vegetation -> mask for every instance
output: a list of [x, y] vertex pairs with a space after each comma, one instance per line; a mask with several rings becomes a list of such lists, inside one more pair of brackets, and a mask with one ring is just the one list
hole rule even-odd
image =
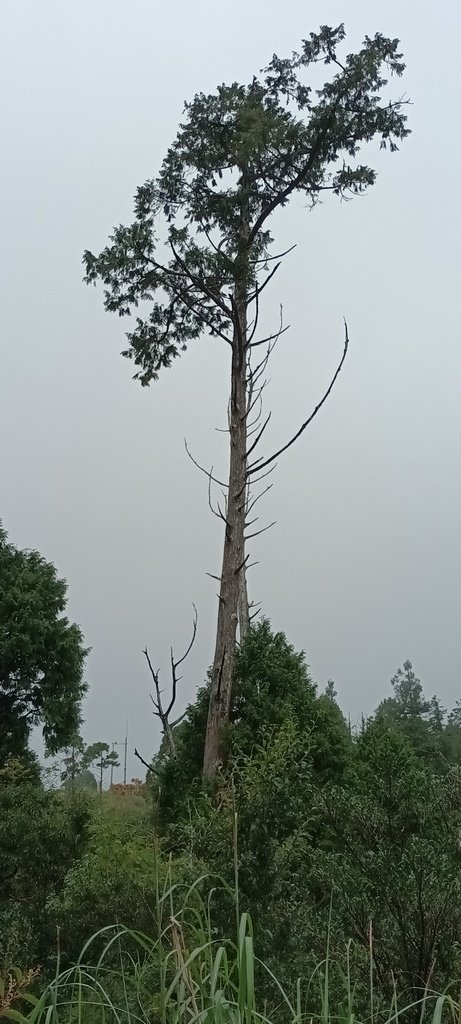
[[0, 523], [0, 765], [9, 756], [25, 755], [32, 727], [40, 724], [47, 750], [53, 752], [63, 747], [77, 730], [80, 722], [80, 704], [87, 687], [83, 681], [83, 669], [86, 652], [79, 626], [70, 623], [65, 615], [67, 587], [65, 581], [58, 578], [55, 568], [34, 551], [21, 551], [8, 542]]
[[[376, 34], [359, 52], [339, 60], [343, 26], [314, 33], [288, 61], [274, 57], [261, 79], [195, 97], [157, 178], [137, 190], [134, 225], [116, 230], [109, 245], [98, 257], [85, 253], [87, 280], [104, 282], [106, 308], [127, 316], [143, 301], [151, 303], [147, 319], [137, 318], [127, 351], [144, 385], [206, 329], [231, 347], [229, 483], [224, 511], [225, 535], [215, 656], [207, 679], [184, 714], [171, 721], [180, 667], [196, 638], [196, 612], [189, 646], [178, 660], [171, 650], [171, 695], [166, 699], [148, 652], [144, 652], [154, 686], [153, 707], [164, 731], [160, 750], [146, 763], [146, 782], [106, 787], [119, 758], [107, 742], [85, 743], [81, 736], [84, 651], [81, 630], [66, 619], [66, 584], [38, 553], [18, 550], [0, 533], [0, 1018], [31, 1024], [179, 1023], [256, 1024], [309, 1021], [386, 1023], [460, 1020], [461, 850], [461, 709], [458, 702], [448, 716], [436, 696], [428, 698], [409, 660], [395, 672], [389, 695], [357, 730], [345, 722], [332, 680], [320, 694], [304, 657], [267, 619], [251, 623], [246, 585], [248, 515], [255, 500], [250, 487], [274, 460], [251, 456], [266, 426], [256, 413], [256, 440], [250, 443], [249, 415], [264, 388], [258, 382], [283, 325], [265, 340], [257, 336], [260, 296], [274, 274], [270, 218], [299, 191], [313, 207], [323, 191], [359, 195], [374, 183], [374, 171], [356, 160], [361, 145], [377, 139], [392, 150], [407, 133], [401, 100], [384, 101], [384, 69], [399, 76], [403, 70], [397, 42]], [[59, 759], [51, 771], [42, 768], [30, 745], [32, 727], [42, 728], [45, 754]], [[315, 93], [301, 76], [319, 62], [334, 73]], [[255, 366], [254, 348], [269, 345], [263, 360]]]

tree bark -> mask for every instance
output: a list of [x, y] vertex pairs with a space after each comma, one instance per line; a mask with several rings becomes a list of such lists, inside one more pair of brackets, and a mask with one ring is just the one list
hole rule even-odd
[[239, 617], [241, 634], [245, 632], [246, 624], [249, 620], [246, 586], [244, 540], [246, 493], [246, 454], [247, 432], [246, 405], [246, 298], [237, 304], [238, 322], [234, 327], [231, 372], [230, 438], [229, 484], [223, 558], [220, 586], [216, 644], [212, 672], [203, 766], [204, 777], [213, 776], [219, 763], [223, 760], [222, 736], [223, 726], [229, 719], [236, 645], [237, 624]]
[[239, 626], [239, 637], [241, 643], [247, 634], [250, 626], [250, 618], [248, 594], [246, 565], [245, 564], [240, 573], [239, 588], [238, 616]]
[[212, 777], [223, 758], [223, 726], [229, 721], [232, 693], [238, 622], [240, 627], [240, 638], [243, 639], [249, 627], [249, 609], [246, 577], [245, 534], [247, 488], [247, 317], [249, 268], [248, 242], [250, 233], [248, 169], [244, 164], [241, 168], [241, 195], [238, 257], [235, 264], [236, 272], [233, 300], [234, 322], [232, 345], [230, 423], [230, 452], [228, 496], [215, 651], [212, 672], [203, 766], [203, 777]]

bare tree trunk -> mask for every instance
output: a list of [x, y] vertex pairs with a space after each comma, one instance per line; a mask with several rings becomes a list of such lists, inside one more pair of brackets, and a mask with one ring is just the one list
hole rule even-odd
[[212, 672], [203, 766], [204, 777], [212, 777], [223, 758], [222, 741], [222, 727], [229, 719], [236, 645], [237, 622], [240, 616], [240, 629], [245, 633], [245, 624], [249, 618], [246, 591], [244, 540], [246, 496], [246, 447], [247, 439], [246, 396], [246, 361], [244, 348], [246, 340], [246, 301], [238, 304], [238, 319], [234, 331], [231, 376], [229, 486], [222, 569], [221, 573], [216, 643]]
[[243, 639], [249, 627], [249, 610], [246, 575], [245, 532], [247, 501], [247, 426], [248, 418], [247, 395], [247, 315], [249, 268], [248, 243], [250, 229], [247, 168], [242, 166], [242, 192], [240, 230], [240, 252], [236, 264], [236, 274], [233, 300], [234, 324], [232, 348], [230, 417], [229, 425], [230, 443], [229, 481], [222, 569], [220, 583], [216, 644], [212, 672], [203, 766], [203, 776], [212, 777], [223, 758], [222, 733], [230, 714], [238, 622], [240, 626], [240, 639]]
[[246, 565], [245, 564], [241, 571], [239, 579], [239, 594], [238, 611], [239, 633], [240, 643], [244, 640], [248, 632], [250, 624], [250, 618], [247, 581]]

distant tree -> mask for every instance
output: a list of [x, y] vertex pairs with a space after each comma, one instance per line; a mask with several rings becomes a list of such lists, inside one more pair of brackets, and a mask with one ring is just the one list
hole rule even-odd
[[457, 765], [461, 765], [461, 702], [457, 701], [448, 716], [446, 723], [443, 728], [440, 742], [442, 753], [448, 764]]
[[72, 739], [70, 745], [65, 749], [62, 761], [61, 781], [68, 789], [73, 790], [76, 778], [86, 766], [85, 756], [87, 748], [81, 736], [77, 733]]
[[69, 790], [75, 792], [83, 790], [90, 791], [98, 791], [98, 783], [93, 773], [88, 769], [84, 769], [77, 774], [74, 779], [72, 785], [69, 778], [64, 782], [62, 788], [65, 790]]
[[[387, 74], [401, 75], [404, 69], [397, 42], [379, 34], [366, 38], [361, 50], [340, 58], [339, 51], [346, 35], [342, 25], [334, 29], [325, 26], [302, 42], [301, 51], [284, 60], [274, 55], [261, 80], [254, 77], [248, 85], [221, 85], [213, 95], [198, 94], [186, 107], [185, 118], [157, 176], [136, 191], [134, 224], [115, 228], [108, 245], [98, 256], [85, 252], [86, 282], [103, 282], [106, 309], [128, 317], [146, 302], [151, 306], [146, 318], [137, 315], [124, 354], [137, 364], [136, 378], [146, 386], [194, 340], [207, 332], [227, 345], [231, 363], [229, 397], [229, 471], [225, 506], [215, 509], [225, 526], [215, 650], [212, 669], [203, 769], [206, 776], [212, 775], [223, 758], [224, 731], [230, 715], [238, 618], [242, 639], [248, 630], [250, 618], [246, 581], [248, 531], [255, 499], [249, 488], [267, 474], [278, 456], [298, 438], [327, 399], [347, 353], [347, 328], [343, 357], [326, 393], [292, 438], [267, 458], [255, 453], [267, 425], [260, 408], [265, 370], [272, 348], [285, 329], [282, 322], [265, 337], [257, 335], [262, 295], [281, 262], [282, 256], [272, 253], [271, 218], [297, 195], [312, 209], [326, 190], [342, 197], [362, 194], [375, 182], [375, 170], [357, 160], [361, 145], [374, 140], [393, 151], [408, 132], [401, 98], [391, 102], [382, 98]], [[335, 72], [321, 89], [307, 85], [303, 77], [321, 63]], [[208, 483], [220, 482], [210, 471]]]
[[431, 703], [424, 698], [422, 685], [415, 673], [410, 660], [406, 660], [391, 679], [391, 684], [394, 696], [384, 699], [379, 705], [376, 712], [376, 718], [382, 722], [400, 728], [411, 740], [412, 744], [422, 749], [426, 749], [428, 737], [428, 725], [427, 720]]
[[108, 769], [119, 765], [119, 757], [115, 750], [110, 751], [109, 744], [99, 741], [86, 747], [84, 762], [84, 768], [88, 769], [93, 763], [98, 771], [99, 781], [98, 786], [100, 794], [102, 793], [103, 781], [104, 774]]
[[83, 680], [83, 669], [86, 652], [79, 626], [70, 623], [66, 616], [67, 588], [65, 581], [58, 578], [55, 567], [34, 551], [21, 551], [8, 542], [6, 532], [0, 526], [0, 766], [11, 755], [22, 756], [27, 748], [30, 732], [34, 726], [41, 726], [47, 752], [53, 753], [68, 744], [79, 726], [81, 701], [87, 687]]
[[327, 685], [324, 692], [326, 697], [335, 702], [337, 696], [337, 692], [335, 688], [335, 684], [333, 680], [328, 680]]

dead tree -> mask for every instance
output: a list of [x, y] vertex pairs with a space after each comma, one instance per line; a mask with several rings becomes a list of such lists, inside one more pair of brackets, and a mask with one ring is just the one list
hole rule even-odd
[[[137, 365], [136, 379], [147, 386], [194, 340], [207, 333], [229, 352], [229, 467], [224, 486], [227, 501], [221, 511], [224, 533], [222, 566], [219, 575], [218, 612], [203, 769], [205, 776], [212, 776], [222, 757], [222, 733], [230, 712], [238, 619], [243, 637], [248, 627], [250, 612], [246, 583], [249, 556], [245, 549], [254, 486], [270, 473], [278, 456], [300, 436], [328, 396], [342, 366], [348, 345], [347, 328], [342, 362], [318, 407], [278, 451], [263, 459], [254, 454], [268, 421], [257, 422], [257, 433], [250, 438], [251, 409], [257, 390], [257, 353], [275, 339], [258, 337], [261, 301], [285, 254], [273, 255], [272, 218], [297, 194], [311, 210], [326, 192], [344, 198], [364, 193], [375, 181], [375, 170], [357, 161], [360, 146], [374, 140], [393, 151], [408, 133], [403, 97], [391, 102], [383, 96], [387, 73], [400, 76], [404, 69], [397, 41], [380, 35], [366, 38], [360, 51], [338, 58], [345, 35], [343, 25], [333, 29], [325, 26], [302, 41], [301, 51], [284, 60], [274, 56], [260, 79], [255, 77], [248, 85], [221, 86], [213, 95], [198, 94], [186, 107], [184, 121], [164, 160], [159, 175], [139, 188], [135, 198], [135, 219], [131, 227], [116, 227], [106, 248], [98, 256], [85, 252], [86, 282], [105, 284], [105, 309], [136, 318], [124, 354]], [[303, 76], [321, 62], [330, 75], [322, 89], [311, 88]], [[143, 319], [137, 309], [147, 303], [148, 313]], [[210, 482], [221, 482], [210, 472]]]
[[[178, 677], [177, 672], [178, 668], [187, 658], [195, 642], [197, 632], [198, 614], [194, 604], [194, 614], [192, 636], [189, 645], [181, 658], [175, 660], [173, 648], [170, 648], [171, 690], [170, 698], [165, 707], [163, 703], [159, 677], [160, 671], [153, 668], [147, 646], [142, 652], [146, 659], [154, 685], [154, 693], [149, 695], [153, 705], [155, 716], [159, 718], [162, 730], [162, 735], [166, 740], [172, 757], [176, 757], [176, 750], [174, 734], [174, 729], [185, 717], [186, 712], [170, 722], [170, 715], [174, 708], [177, 697], [177, 687], [182, 677]], [[135, 750], [136, 756], [145, 763], [139, 755]]]

